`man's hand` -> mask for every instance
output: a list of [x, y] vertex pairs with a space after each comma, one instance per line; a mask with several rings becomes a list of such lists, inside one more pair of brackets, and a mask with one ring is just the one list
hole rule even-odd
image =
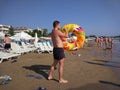
[[65, 32], [66, 37], [68, 37], [68, 31], [65, 29], [63, 29], [64, 34]]
[[66, 29], [65, 31], [64, 28], [62, 33], [59, 29], [58, 31], [58, 35], [62, 37], [66, 37], [67, 38], [68, 37], [68, 33]]

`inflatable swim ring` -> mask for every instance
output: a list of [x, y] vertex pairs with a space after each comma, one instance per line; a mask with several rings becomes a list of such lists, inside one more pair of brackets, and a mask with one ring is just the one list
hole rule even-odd
[[62, 38], [64, 49], [69, 51], [70, 50], [76, 50], [82, 47], [83, 47], [83, 46], [85, 39], [85, 33], [83, 29], [81, 29], [83, 28], [76, 24], [68, 24], [64, 25], [61, 29], [61, 30], [64, 34], [66, 29], [68, 33], [73, 33], [75, 35], [74, 38], [76, 35], [76, 39], [72, 38], [75, 39], [70, 41], [72, 42], [69, 42], [67, 38], [62, 37]]

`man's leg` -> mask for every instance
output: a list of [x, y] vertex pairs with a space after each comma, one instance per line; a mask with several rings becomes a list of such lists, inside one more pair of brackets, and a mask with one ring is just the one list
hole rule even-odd
[[59, 82], [62, 83], [67, 83], [68, 81], [63, 79], [63, 75], [64, 63], [64, 59], [63, 59], [59, 61]]
[[51, 67], [49, 75], [48, 80], [52, 79], [53, 75], [53, 73], [58, 62], [58, 60], [54, 60], [54, 61]]

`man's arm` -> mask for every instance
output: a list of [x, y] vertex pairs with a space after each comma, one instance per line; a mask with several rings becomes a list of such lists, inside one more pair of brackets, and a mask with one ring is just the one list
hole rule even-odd
[[64, 33], [63, 33], [60, 31], [58, 31], [58, 35], [61, 37], [66, 37], [67, 39], [68, 35], [68, 32], [67, 31]]

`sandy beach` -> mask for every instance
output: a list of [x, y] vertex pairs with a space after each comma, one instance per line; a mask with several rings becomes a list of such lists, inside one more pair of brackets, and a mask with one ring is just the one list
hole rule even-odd
[[[32, 53], [25, 54], [19, 57], [16, 62], [13, 60], [6, 61], [0, 64], [0, 75], [7, 75], [11, 76], [12, 80], [8, 84], [4, 85], [0, 85], [0, 90], [37, 90], [39, 86], [40, 87], [44, 87], [48, 90], [120, 90], [120, 77], [113, 71], [116, 70], [120, 71], [120, 65], [118, 66], [114, 66], [106, 64], [109, 62], [113, 62], [111, 55], [111, 50], [105, 51], [99, 48], [93, 47], [86, 47], [82, 49], [81, 49], [76, 52], [76, 55], [71, 54], [71, 53], [66, 51], [65, 54], [66, 54], [66, 58], [64, 74], [64, 78], [68, 80], [70, 82], [67, 84], [59, 84], [58, 81], [58, 71], [56, 70], [55, 69], [54, 80], [49, 81], [45, 78], [47, 78], [51, 63], [52, 64], [53, 59], [52, 54], [42, 53], [44, 54]], [[39, 79], [32, 77], [28, 77], [29, 74], [32, 74], [36, 76], [41, 76], [42, 78], [43, 79]], [[80, 54], [81, 56], [78, 55]]]

